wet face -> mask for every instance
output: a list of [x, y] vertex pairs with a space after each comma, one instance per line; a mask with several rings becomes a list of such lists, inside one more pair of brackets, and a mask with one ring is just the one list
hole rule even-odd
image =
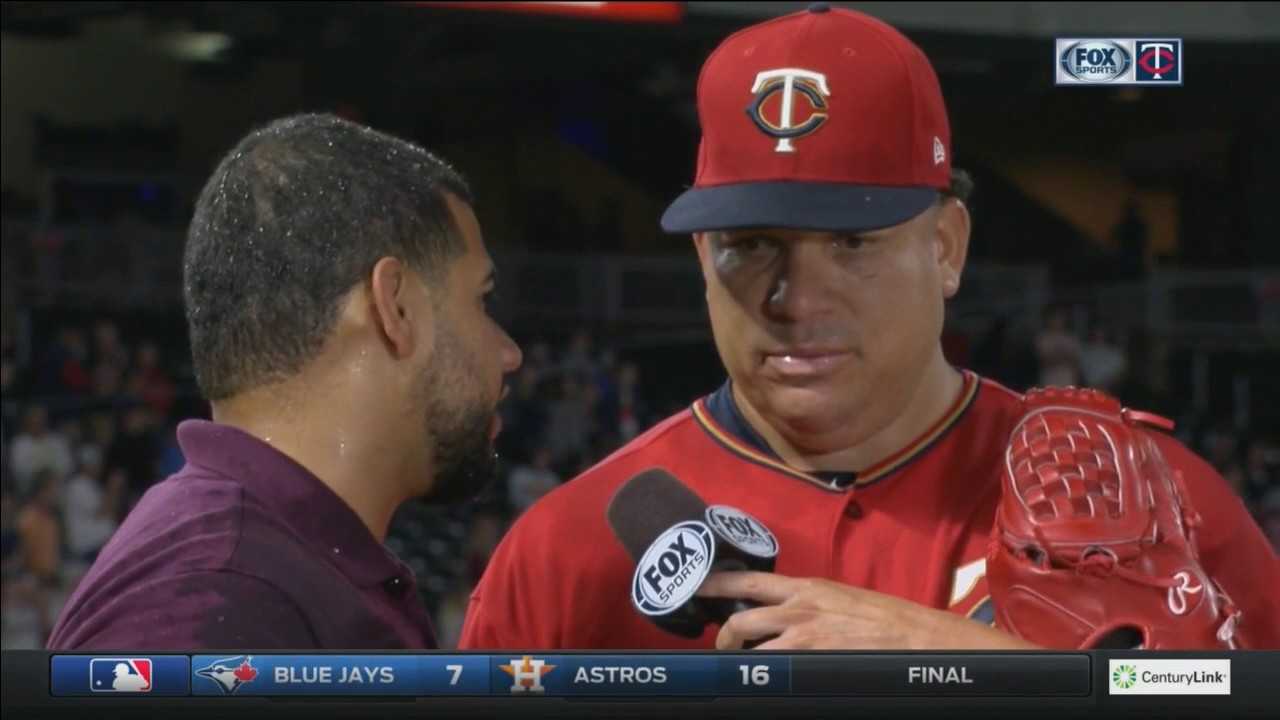
[[818, 447], [816, 443], [837, 442], [848, 448], [898, 417], [939, 348], [945, 300], [957, 291], [968, 237], [968, 216], [962, 205], [950, 200], [903, 224], [871, 232], [852, 234], [778, 229], [729, 231], [696, 235], [695, 240], [707, 288], [708, 307], [717, 347], [740, 400], [804, 451], [825, 452], [840, 448]]
[[487, 303], [494, 290], [494, 270], [473, 211], [466, 204], [451, 198], [450, 203], [466, 244], [466, 254], [454, 262], [445, 284], [435, 297], [434, 342], [429, 355], [423, 362], [415, 395], [423, 410], [424, 433], [433, 452], [434, 475], [428, 500], [445, 503], [468, 499], [484, 492], [497, 475], [497, 458], [494, 444], [502, 425], [496, 410], [506, 391], [504, 376], [518, 369], [522, 357], [516, 344], [488, 314]]

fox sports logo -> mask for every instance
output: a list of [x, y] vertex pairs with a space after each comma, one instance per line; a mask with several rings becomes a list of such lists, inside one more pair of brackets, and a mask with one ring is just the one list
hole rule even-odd
[[706, 524], [696, 521], [686, 521], [671, 527], [653, 542], [638, 563], [633, 579], [633, 605], [645, 615], [658, 616], [677, 610], [691, 599], [709, 573], [715, 551], [715, 545], [711, 530]]
[[1105, 40], [1088, 40], [1071, 44], [1063, 51], [1059, 59], [1061, 68], [1070, 76], [1082, 82], [1093, 83], [1105, 83], [1114, 81], [1124, 76], [1129, 70], [1132, 64], [1131, 55], [1127, 49], [1116, 42]]
[[720, 537], [739, 549], [754, 556], [765, 558], [771, 558], [777, 555], [778, 545], [776, 540], [769, 530], [759, 521], [742, 511], [728, 506], [714, 505], [707, 509], [705, 515], [707, 524], [719, 533]]

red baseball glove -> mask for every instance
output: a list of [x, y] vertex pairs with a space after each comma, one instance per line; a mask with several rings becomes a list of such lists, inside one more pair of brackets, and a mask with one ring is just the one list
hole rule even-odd
[[997, 513], [987, 571], [997, 627], [1046, 648], [1201, 649], [1234, 648], [1239, 612], [1198, 561], [1194, 533], [1200, 521], [1190, 504], [1179, 472], [1172, 471], [1142, 423], [1170, 430], [1173, 424], [1162, 418], [1122, 409], [1118, 401], [1097, 391], [1062, 388], [1028, 392], [1010, 437], [1002, 472], [1003, 494]]

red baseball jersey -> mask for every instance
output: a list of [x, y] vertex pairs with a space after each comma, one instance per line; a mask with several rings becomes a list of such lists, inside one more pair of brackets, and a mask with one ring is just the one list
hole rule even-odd
[[[777, 574], [825, 578], [961, 614], [989, 624], [993, 617], [985, 579], [985, 558], [1000, 490], [1000, 465], [1018, 395], [966, 370], [963, 391], [935, 425], [895, 455], [859, 473], [821, 475], [797, 471], [782, 463], [742, 419], [726, 385], [645, 433], [595, 467], [547, 495], [519, 518], [500, 544], [472, 597], [459, 645], [464, 649], [550, 650], [555, 649], [714, 649], [717, 627], [709, 627], [698, 639], [684, 639], [662, 631], [632, 607], [630, 593], [634, 564], [605, 519], [607, 503], [622, 484], [647, 468], [663, 467], [710, 503], [736, 507], [758, 518], [778, 538]], [[1173, 466], [1183, 470], [1194, 505], [1206, 521], [1199, 538], [1204, 565], [1245, 613], [1243, 626], [1252, 646], [1280, 647], [1280, 561], [1236, 494], [1210, 466], [1172, 438], [1160, 434], [1158, 441]]]

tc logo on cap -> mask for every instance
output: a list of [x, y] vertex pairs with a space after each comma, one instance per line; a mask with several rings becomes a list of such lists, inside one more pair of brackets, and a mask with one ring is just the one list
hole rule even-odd
[[[795, 148], [791, 141], [813, 133], [827, 121], [827, 99], [831, 94], [825, 74], [796, 68], [784, 68], [759, 72], [751, 89], [755, 98], [745, 112], [763, 133], [778, 140], [775, 151], [781, 153], [795, 153]], [[781, 94], [781, 108], [777, 112], [776, 121], [766, 116], [765, 104], [776, 94]], [[804, 98], [810, 107], [807, 116], [800, 114], [806, 111], [796, 109], [797, 96]]]

